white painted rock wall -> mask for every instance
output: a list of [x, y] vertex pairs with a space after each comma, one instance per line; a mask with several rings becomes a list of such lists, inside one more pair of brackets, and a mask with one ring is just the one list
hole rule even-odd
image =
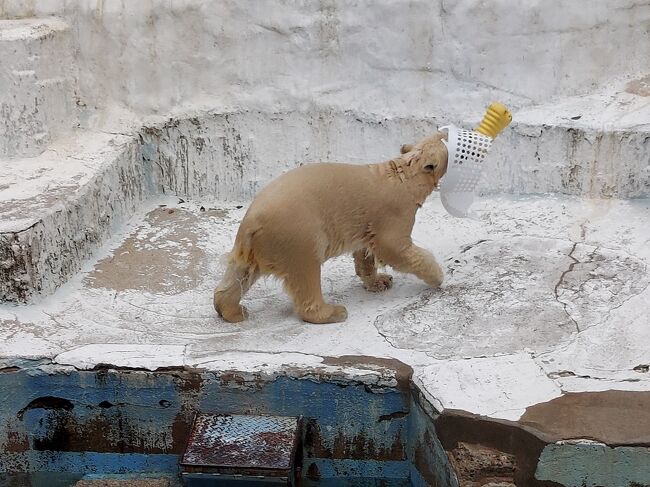
[[50, 142], [73, 127], [75, 116], [75, 95], [77, 74], [74, 58], [73, 38], [68, 25], [60, 19], [0, 20], [0, 158], [7, 157], [35, 156], [43, 152]]
[[271, 180], [283, 173], [302, 164], [316, 162], [339, 162], [358, 163], [381, 162], [395, 156], [403, 144], [416, 142], [435, 130], [441, 122], [434, 119], [364, 118], [360, 115], [322, 110], [312, 110], [308, 112], [274, 112], [243, 111], [205, 114], [187, 114], [182, 118], [165, 121], [146, 126], [141, 132], [143, 159], [151, 163], [154, 181], [161, 192], [195, 198], [217, 198], [224, 201], [248, 201]]
[[451, 90], [463, 95], [481, 88], [504, 100], [518, 103], [543, 102], [554, 96], [590, 92], [609, 83], [611, 79], [638, 73], [650, 65], [648, 29], [650, 6], [634, 0], [558, 0], [544, 1], [410, 0], [290, 2], [274, 3], [272, 7], [256, 0], [189, 0], [178, 2], [159, 0], [128, 2], [113, 0], [70, 2], [62, 0], [6, 0], [0, 4], [0, 18], [60, 15], [73, 24], [78, 43], [81, 93], [89, 107], [117, 104], [142, 113], [163, 113], [180, 105], [208, 100], [213, 104], [241, 103], [250, 108], [306, 109], [314, 97], [338, 107], [389, 114], [434, 113], [442, 109], [457, 114], [473, 107], [459, 95], [454, 101], [458, 106], [444, 106], [439, 97]]

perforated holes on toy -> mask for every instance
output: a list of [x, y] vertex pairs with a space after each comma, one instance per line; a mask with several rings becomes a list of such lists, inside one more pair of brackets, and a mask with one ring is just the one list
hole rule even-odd
[[446, 143], [448, 150], [448, 159], [449, 163], [446, 175], [442, 179], [440, 189], [442, 202], [448, 212], [454, 216], [465, 217], [473, 201], [483, 171], [484, 161], [492, 142], [491, 138], [473, 131], [460, 129], [454, 125], [440, 128], [448, 131], [448, 139]]

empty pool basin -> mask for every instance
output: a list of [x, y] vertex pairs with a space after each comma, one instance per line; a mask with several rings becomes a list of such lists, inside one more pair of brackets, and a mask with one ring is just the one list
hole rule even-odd
[[[303, 486], [369, 486], [562, 485], [649, 485], [649, 323], [650, 113], [648, 79], [647, 7], [631, 0], [611, 2], [555, 1], [520, 9], [511, 2], [381, 1], [370, 4], [332, 1], [281, 4], [270, 10], [251, 0], [87, 3], [0, 1], [0, 340], [0, 484], [46, 486], [104, 481], [180, 485], [182, 458], [196, 414], [302, 417], [294, 471]], [[515, 120], [491, 148], [470, 220], [452, 217], [434, 192], [418, 212], [412, 240], [433, 252], [446, 274], [442, 288], [432, 291], [414, 277], [394, 272], [393, 288], [379, 295], [364, 291], [348, 255], [327, 262], [322, 269], [322, 289], [328, 300], [348, 307], [347, 322], [321, 326], [301, 322], [278, 281], [261, 279], [243, 299], [251, 316], [239, 325], [223, 322], [214, 311], [211, 295], [224, 270], [224, 258], [253, 196], [272, 179], [298, 165], [316, 162], [373, 163], [395, 158], [404, 143], [413, 143], [444, 125], [475, 128], [487, 104], [498, 99], [512, 109]]]

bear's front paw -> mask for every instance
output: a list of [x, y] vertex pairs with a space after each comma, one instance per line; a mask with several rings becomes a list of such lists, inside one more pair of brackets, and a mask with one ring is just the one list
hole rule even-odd
[[441, 269], [437, 269], [437, 271], [432, 273], [426, 280], [426, 283], [431, 287], [435, 289], [440, 287], [444, 279], [444, 274]]
[[374, 280], [369, 282], [364, 283], [365, 289], [371, 292], [382, 292], [392, 287], [393, 279], [391, 275], [385, 274], [377, 274]]

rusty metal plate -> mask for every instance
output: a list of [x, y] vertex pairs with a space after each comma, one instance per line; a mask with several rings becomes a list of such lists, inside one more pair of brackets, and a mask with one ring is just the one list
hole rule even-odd
[[181, 464], [185, 471], [200, 471], [225, 472], [246, 475], [264, 474], [274, 476], [288, 476], [293, 467], [298, 443], [300, 418], [295, 417], [214, 414], [198, 414], [195, 420], [186, 450], [182, 458]]

